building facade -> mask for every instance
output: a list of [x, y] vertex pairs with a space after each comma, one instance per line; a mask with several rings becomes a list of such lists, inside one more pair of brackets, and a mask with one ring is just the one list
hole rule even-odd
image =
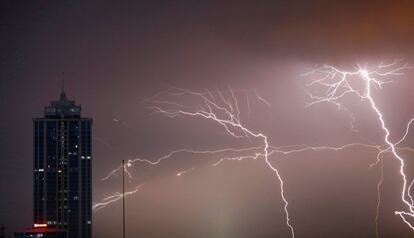
[[65, 230], [68, 238], [92, 238], [92, 173], [91, 169], [92, 157], [92, 118], [81, 118], [81, 107], [75, 104], [75, 102], [67, 99], [63, 88], [59, 99], [44, 108], [44, 117], [33, 119], [34, 133], [34, 188], [33, 192], [34, 224], [47, 224], [47, 228]]

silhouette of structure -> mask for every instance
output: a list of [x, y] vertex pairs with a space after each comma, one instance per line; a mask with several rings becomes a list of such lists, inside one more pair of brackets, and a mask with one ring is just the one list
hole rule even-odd
[[91, 181], [92, 139], [92, 118], [81, 118], [81, 106], [76, 105], [75, 101], [67, 100], [62, 82], [62, 89], [59, 100], [51, 102], [49, 106], [44, 107], [44, 117], [33, 119], [34, 133], [34, 156], [33, 187], [33, 224], [39, 224], [42, 228], [56, 231], [54, 236], [49, 233], [49, 237], [62, 237], [62, 231], [67, 234], [63, 237], [74, 238], [92, 238], [92, 186]]

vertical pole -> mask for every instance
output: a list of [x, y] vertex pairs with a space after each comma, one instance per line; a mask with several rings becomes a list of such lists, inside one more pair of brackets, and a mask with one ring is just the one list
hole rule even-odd
[[123, 202], [123, 238], [125, 238], [125, 175], [124, 177], [125, 171], [125, 163], [123, 159], [122, 161], [122, 182], [123, 190], [122, 188], [123, 194], [122, 192], [123, 196], [122, 194]]

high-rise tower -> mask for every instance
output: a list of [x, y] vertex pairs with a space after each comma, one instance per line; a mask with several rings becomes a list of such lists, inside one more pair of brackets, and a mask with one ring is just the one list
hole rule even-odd
[[75, 101], [67, 100], [63, 87], [59, 100], [51, 102], [49, 106], [44, 107], [44, 117], [33, 119], [34, 127], [34, 188], [33, 193], [34, 224], [47, 224], [48, 228], [65, 230], [68, 238], [92, 238], [92, 187], [91, 183], [92, 137], [92, 118], [81, 118], [81, 107], [75, 104]]

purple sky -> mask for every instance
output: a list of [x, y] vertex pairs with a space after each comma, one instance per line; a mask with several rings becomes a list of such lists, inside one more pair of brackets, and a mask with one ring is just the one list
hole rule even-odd
[[[211, 150], [249, 145], [248, 141], [231, 138], [217, 124], [204, 120], [185, 118], [169, 118], [152, 112], [142, 100], [171, 87], [181, 87], [196, 91], [238, 89], [254, 89], [272, 105], [268, 108], [259, 102], [253, 103], [251, 117], [246, 117], [247, 107], [241, 108], [244, 122], [253, 130], [267, 135], [271, 144], [276, 146], [298, 144], [337, 146], [354, 142], [383, 144], [383, 134], [376, 116], [365, 102], [349, 99], [346, 106], [355, 114], [358, 134], [349, 129], [350, 115], [327, 103], [306, 108], [308, 100], [301, 74], [317, 65], [326, 63], [351, 70], [357, 63], [371, 65], [400, 57], [414, 64], [414, 3], [410, 1], [320, 1], [275, 1], [271, 4], [257, 1], [152, 1], [127, 4], [116, 1], [45, 1], [38, 3], [23, 1], [4, 1], [0, 7], [0, 106], [2, 113], [0, 128], [0, 223], [5, 224], [7, 234], [31, 225], [32, 207], [32, 118], [42, 115], [43, 106], [59, 96], [61, 72], [65, 71], [66, 95], [82, 106], [84, 116], [94, 118], [93, 170], [94, 174], [93, 193], [95, 201], [120, 190], [119, 177], [103, 182], [99, 180], [124, 159], [143, 157], [153, 160], [174, 150], [185, 148], [201, 150]], [[287, 237], [291, 234], [286, 226], [278, 181], [262, 160], [227, 162], [215, 167], [207, 166], [215, 158], [182, 154], [156, 167], [140, 166], [131, 169], [136, 177], [126, 186], [130, 189], [145, 181], [143, 190], [127, 198], [127, 229], [130, 237]], [[380, 167], [367, 168], [375, 159], [377, 151], [356, 147], [337, 152], [307, 152], [286, 156], [273, 156], [272, 160], [284, 179], [291, 219], [298, 237], [375, 237], [375, 214]], [[396, 140], [404, 131], [406, 123], [414, 116], [413, 72], [407, 71], [406, 75], [396, 78], [393, 83], [374, 95], [391, 131], [391, 139]], [[381, 237], [412, 237], [414, 233], [393, 212], [403, 207], [400, 201], [401, 180], [398, 176], [398, 162], [390, 155], [385, 158], [379, 230]], [[121, 203], [116, 203], [94, 213], [94, 232], [97, 237], [118, 237], [121, 233]], [[404, 153], [410, 177], [414, 177], [413, 153]], [[185, 176], [175, 177], [178, 170], [197, 167]], [[414, 135], [409, 136], [403, 145], [414, 147]]]

